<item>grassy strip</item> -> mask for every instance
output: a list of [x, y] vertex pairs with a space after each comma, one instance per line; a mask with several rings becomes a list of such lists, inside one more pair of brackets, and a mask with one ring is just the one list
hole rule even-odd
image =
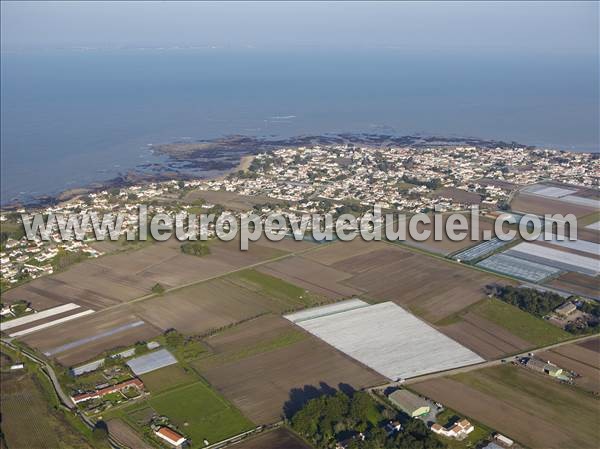
[[572, 335], [542, 319], [538, 318], [511, 305], [496, 299], [489, 299], [479, 303], [472, 309], [474, 313], [506, 329], [514, 335], [519, 337], [531, 343], [536, 346], [545, 346], [572, 338]]

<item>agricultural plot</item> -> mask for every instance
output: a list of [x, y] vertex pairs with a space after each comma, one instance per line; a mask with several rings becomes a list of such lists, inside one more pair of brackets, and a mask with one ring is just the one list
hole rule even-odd
[[489, 254], [498, 250], [509, 243], [509, 241], [504, 241], [497, 238], [492, 239], [481, 243], [464, 251], [462, 251], [454, 255], [452, 258], [459, 261], [467, 261], [467, 262], [479, 259]]
[[170, 240], [163, 243], [151, 244], [137, 250], [128, 251], [82, 262], [52, 276], [43, 277], [3, 293], [3, 302], [10, 303], [21, 299], [32, 303], [35, 310], [42, 310], [68, 303], [73, 303], [96, 310], [112, 306], [150, 294], [153, 286], [158, 282], [166, 289], [224, 274], [230, 271], [265, 260], [283, 255], [287, 253], [276, 246], [263, 246], [258, 242], [252, 245], [248, 251], [239, 251], [239, 241], [224, 242], [216, 241], [210, 243], [211, 253], [204, 257], [191, 256], [181, 253], [179, 241]]
[[600, 260], [594, 258], [583, 256], [541, 245], [527, 242], [522, 242], [506, 251], [506, 255], [517, 257], [521, 259], [554, 267], [564, 271], [570, 271], [592, 276], [596, 276], [600, 275]]
[[180, 365], [170, 365], [142, 375], [140, 377], [146, 390], [153, 394], [157, 394], [180, 385], [192, 383], [198, 380], [197, 376], [181, 367]]
[[499, 281], [495, 276], [453, 263], [414, 253], [398, 247], [396, 249], [395, 260], [381, 264], [374, 263], [371, 269], [354, 276], [344, 283], [364, 291], [367, 297], [382, 301], [393, 301], [428, 321], [434, 323], [484, 298], [484, 286]]
[[18, 375], [3, 373], [1, 378], [0, 399], [0, 411], [2, 418], [2, 427], [3, 437], [8, 448], [25, 449], [33, 448], [40, 449], [92, 449], [82, 435], [73, 429], [60, 412], [52, 409], [38, 383], [30, 374], [22, 373]]
[[173, 355], [166, 349], [162, 349], [128, 360], [126, 363], [137, 377], [138, 376], [178, 363]]
[[193, 441], [192, 449], [204, 447], [204, 439], [214, 443], [248, 430], [253, 427], [252, 423], [246, 418], [234, 407], [209, 387], [200, 381], [195, 383], [154, 395], [142, 403], [142, 408], [147, 403], [157, 414], [166, 416], [187, 436]]
[[551, 281], [548, 285], [551, 287], [575, 294], [598, 300], [600, 300], [600, 292], [598, 287], [600, 280], [598, 277], [593, 277], [587, 276], [577, 273], [566, 273]]
[[[433, 214], [430, 214], [432, 224], [425, 224], [419, 223], [416, 230], [421, 233], [427, 231], [431, 232], [430, 236], [426, 239], [422, 241], [413, 240], [407, 231], [406, 240], [402, 242], [403, 244], [433, 253], [446, 256], [453, 253], [464, 250], [475, 243], [484, 239], [484, 231], [492, 231], [493, 236], [494, 225], [493, 221], [487, 219], [479, 216], [479, 229], [475, 239], [471, 239], [471, 216], [469, 213], [461, 214], [465, 217], [467, 225], [467, 237], [456, 241], [449, 238], [445, 230], [448, 225], [448, 220], [451, 214], [443, 214], [441, 223], [443, 227], [442, 240], [435, 240], [434, 235]], [[456, 234], [461, 234], [466, 231], [458, 231], [457, 229]]]
[[596, 399], [582, 390], [561, 384], [550, 378], [519, 367], [505, 365], [492, 368], [487, 368], [444, 378], [433, 379], [410, 385], [414, 390], [468, 416], [475, 417], [484, 424], [517, 441], [527, 447], [552, 448], [560, 449], [569, 448], [596, 448], [598, 439], [598, 417], [599, 407]]
[[370, 306], [356, 307], [356, 301], [352, 301], [353, 308], [337, 311], [327, 311], [320, 316], [317, 312], [314, 318], [304, 318], [293, 315], [285, 316], [289, 320], [353, 358], [392, 380], [406, 379], [430, 373], [483, 362], [482, 358], [391, 302], [382, 303]]
[[122, 445], [130, 449], [155, 449], [147, 443], [128, 425], [120, 419], [110, 419], [107, 423], [109, 434]]
[[554, 198], [564, 202], [597, 208], [600, 208], [600, 202], [597, 198], [598, 196], [598, 192], [591, 189], [581, 189], [575, 186], [563, 186], [559, 187], [555, 185], [535, 184], [536, 185], [529, 186], [523, 189], [523, 192], [550, 198]]
[[311, 449], [311, 447], [300, 438], [294, 434], [289, 430], [285, 428], [279, 428], [272, 431], [267, 431], [235, 445], [235, 449]]
[[565, 201], [559, 198], [545, 197], [538, 195], [521, 192], [515, 196], [511, 203], [511, 210], [515, 212], [528, 213], [543, 216], [546, 214], [573, 214], [579, 218], [593, 213], [597, 206], [582, 204], [577, 204], [571, 201]]
[[523, 259], [505, 253], [493, 255], [476, 264], [478, 266], [488, 270], [531, 282], [541, 282], [551, 277], [557, 276], [562, 273], [562, 269]]
[[163, 330], [174, 328], [185, 334], [201, 334], [270, 312], [279, 313], [304, 307], [321, 302], [326, 299], [275, 277], [252, 270], [245, 270], [225, 277], [201, 283], [137, 303], [133, 306], [142, 318]]
[[211, 350], [210, 356], [204, 356], [194, 362], [194, 367], [205, 369], [229, 363], [263, 353], [289, 346], [307, 338], [308, 334], [293, 326], [290, 322], [279, 316], [269, 314], [245, 322], [212, 335], [203, 340], [203, 344]]
[[[286, 281], [320, 296], [335, 300], [350, 296], [360, 295], [363, 291], [344, 285], [343, 281], [351, 277], [350, 273], [346, 273], [310, 260], [302, 256], [299, 256], [278, 261], [259, 267], [258, 271]], [[344, 243], [339, 243], [336, 245], [344, 245]]]
[[558, 198], [577, 193], [577, 189], [572, 189], [541, 184], [534, 184], [536, 185], [529, 186], [523, 189], [522, 191], [543, 196], [554, 198]]
[[217, 390], [233, 403], [249, 418], [256, 424], [264, 424], [278, 421], [284, 413], [289, 413], [309, 399], [340, 385], [348, 385], [357, 389], [382, 383], [385, 378], [350, 359], [321, 341], [310, 336], [296, 343], [258, 354], [254, 354], [215, 366], [205, 367], [197, 366], [201, 373]]
[[537, 353], [536, 356], [544, 360], [548, 360], [560, 367], [578, 374], [574, 379], [575, 385], [588, 391], [596, 394], [600, 393], [600, 356], [597, 351], [593, 350], [591, 347], [600, 343], [600, 337], [579, 344], [575, 343], [562, 346], [546, 351]]
[[118, 347], [129, 346], [139, 341], [147, 341], [160, 334], [160, 330], [146, 323], [132, 327], [131, 324], [140, 321], [139, 317], [123, 309], [119, 310], [114, 310], [97, 312], [88, 316], [40, 331], [23, 337], [23, 341], [43, 353], [50, 353], [55, 360], [65, 366], [74, 366], [93, 359], [105, 351]]
[[563, 249], [577, 251], [581, 253], [588, 253], [597, 257], [600, 257], [600, 244], [595, 242], [587, 241], [580, 238], [576, 240], [571, 240], [565, 237], [564, 240], [558, 240], [558, 237], [555, 235], [552, 236], [552, 240], [545, 240], [543, 234], [538, 239], [538, 241], [541, 241]]
[[562, 341], [571, 337], [568, 333], [544, 320], [538, 318], [511, 305], [496, 299], [486, 299], [467, 308], [461, 312], [439, 323], [439, 330], [458, 341], [481, 356], [489, 360], [494, 360], [510, 354], [521, 353], [532, 348], [548, 345]]

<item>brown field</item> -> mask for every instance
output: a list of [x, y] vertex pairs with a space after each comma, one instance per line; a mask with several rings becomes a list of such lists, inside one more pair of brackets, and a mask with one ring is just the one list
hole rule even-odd
[[183, 254], [180, 250], [180, 243], [174, 240], [162, 243], [149, 245], [137, 250], [124, 252], [86, 261], [71, 267], [65, 271], [48, 277], [43, 277], [11, 290], [3, 294], [3, 300], [9, 303], [21, 299], [30, 301], [36, 310], [41, 310], [69, 302], [73, 302], [97, 310], [124, 302], [149, 294], [153, 285], [160, 283], [166, 289], [224, 274], [236, 269], [285, 254], [287, 252], [268, 242], [266, 247], [255, 241], [248, 251], [239, 251], [239, 241], [224, 242], [216, 241], [210, 243], [211, 254], [203, 257], [197, 257]]
[[11, 449], [92, 449], [82, 434], [75, 429], [68, 423], [61, 410], [55, 410], [49, 402], [39, 381], [34, 375], [26, 372], [22, 372], [19, 374], [9, 373], [3, 373], [1, 378], [0, 399], [0, 412], [2, 419], [2, 426], [3, 438], [6, 442], [6, 446]]
[[530, 213], [539, 215], [550, 214], [573, 214], [577, 217], [582, 217], [594, 212], [594, 208], [570, 203], [536, 195], [522, 193], [518, 193], [511, 203], [511, 209], [516, 212]]
[[[364, 291], [344, 284], [342, 281], [348, 279], [351, 275], [311, 260], [302, 256], [298, 256], [278, 261], [259, 267], [258, 271], [278, 278], [294, 284], [300, 287], [322, 296], [332, 299], [340, 299], [364, 293]], [[335, 245], [344, 245], [344, 243], [338, 243]]]
[[265, 341], [273, 340], [283, 335], [287, 335], [291, 332], [302, 332], [289, 321], [280, 316], [269, 314], [245, 322], [203, 339], [203, 342], [216, 354], [236, 351], [259, 343]]
[[271, 431], [267, 431], [233, 446], [234, 449], [311, 449], [311, 447], [300, 438], [294, 434], [289, 430], [285, 428], [279, 428]]
[[549, 378], [522, 368], [507, 365], [478, 370], [445, 378], [439, 378], [411, 385], [413, 389], [467, 416], [471, 417], [528, 447], [566, 449], [595, 448], [600, 437], [598, 423], [600, 403], [588, 393], [573, 387], [561, 384]]
[[211, 368], [206, 369], [200, 368], [202, 373], [215, 388], [242, 411], [245, 415], [257, 424], [271, 423], [281, 419], [285, 406], [288, 411], [294, 409], [305, 400], [312, 397], [319, 392], [331, 388], [338, 388], [338, 384], [349, 384], [355, 388], [359, 388], [384, 382], [383, 377], [353, 361], [316, 338], [308, 337], [300, 342], [278, 349], [262, 353]]
[[304, 256], [306, 258], [313, 261], [318, 262], [323, 265], [329, 266], [353, 256], [357, 256], [363, 254], [367, 254], [377, 249], [381, 248], [382, 243], [372, 242], [367, 242], [359, 238], [357, 238], [351, 241], [323, 244]]
[[600, 339], [592, 339], [578, 344], [582, 347], [588, 349], [597, 353], [600, 353]]
[[600, 283], [600, 277], [592, 277], [577, 273], [569, 272], [562, 275], [548, 283], [549, 286], [577, 294], [593, 298], [600, 299], [600, 294], [598, 290], [598, 286]]
[[582, 345], [597, 346], [600, 342], [600, 337], [580, 344], [572, 344], [566, 345], [536, 354], [536, 355], [544, 360], [548, 360], [562, 368], [576, 372], [582, 377], [575, 378], [575, 385], [592, 392], [600, 393], [600, 357], [597, 351]]
[[304, 304], [296, 302], [292, 297], [277, 297], [246, 281], [241, 275], [235, 274], [228, 276], [204, 282], [137, 303], [133, 305], [135, 311], [144, 319], [155, 326], [163, 330], [174, 328], [186, 334], [201, 334], [270, 312], [279, 313], [296, 309]]
[[488, 274], [453, 263], [410, 252], [398, 247], [397, 252], [397, 261], [379, 265], [375, 263], [372, 269], [357, 275], [345, 282], [352, 287], [366, 291], [368, 296], [377, 300], [391, 300], [431, 322], [436, 322], [482, 299], [484, 295], [483, 289], [486, 284], [497, 282], [498, 278]]
[[356, 240], [351, 242], [337, 242], [314, 250], [301, 257], [289, 258], [264, 265], [258, 270], [287, 280], [309, 290], [318, 292], [333, 299], [360, 295], [379, 301], [391, 300], [431, 322], [436, 322], [482, 299], [484, 295], [483, 289], [486, 284], [498, 282], [499, 278], [452, 262], [434, 258], [411, 251], [399, 245], [393, 245], [382, 242], [367, 242]]
[[507, 330], [492, 322], [472, 312], [469, 312], [463, 316], [461, 321], [445, 326], [438, 328], [441, 332], [458, 341], [487, 360], [492, 360], [497, 359], [506, 354], [520, 352], [530, 348], [532, 344], [512, 334]]
[[185, 334], [202, 334], [212, 329], [219, 328], [268, 312], [269, 300], [260, 295], [241, 288], [226, 279], [215, 279], [166, 294], [162, 296], [136, 303], [132, 306], [142, 318], [162, 330], [174, 328]]
[[107, 422], [110, 435], [124, 446], [130, 449], [154, 449], [154, 447], [145, 442], [133, 429], [120, 419], [112, 419]]
[[[22, 340], [30, 346], [36, 348], [41, 352], [50, 351], [65, 344], [70, 343], [105, 332], [120, 326], [140, 320], [135, 314], [122, 309], [96, 313], [24, 336]], [[131, 345], [138, 341], [150, 339], [160, 334], [160, 330], [146, 323], [146, 324], [119, 332], [58, 353], [53, 356], [58, 362], [65, 366], [72, 366], [94, 358], [103, 352], [113, 348]]]

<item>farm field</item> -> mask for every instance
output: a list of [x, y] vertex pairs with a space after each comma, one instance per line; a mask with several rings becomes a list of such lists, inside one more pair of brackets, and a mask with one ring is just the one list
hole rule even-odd
[[542, 216], [545, 214], [573, 214], [577, 217], [583, 217], [594, 212], [594, 207], [566, 202], [558, 199], [525, 193], [518, 193], [511, 203], [511, 209], [516, 212], [529, 213]]
[[[260, 272], [286, 281], [292, 283], [317, 295], [323, 296], [333, 300], [337, 300], [356, 295], [360, 295], [363, 291], [344, 284], [343, 281], [349, 278], [350, 274], [318, 263], [303, 256], [298, 256], [267, 264], [258, 268]], [[345, 245], [342, 243], [336, 243], [331, 246], [341, 245]]]
[[563, 272], [560, 268], [554, 267], [534, 261], [527, 260], [520, 258], [518, 254], [513, 255], [508, 253], [495, 254], [477, 263], [477, 266], [488, 270], [531, 282], [540, 282], [559, 275]]
[[21, 371], [21, 374], [7, 373], [2, 373], [0, 393], [0, 411], [2, 418], [2, 429], [8, 448], [25, 449], [33, 448], [40, 449], [93, 449], [80, 433], [75, 431], [60, 413], [52, 409], [41, 388], [31, 374]]
[[564, 271], [578, 272], [578, 273], [590, 276], [598, 276], [600, 273], [600, 260], [593, 258], [557, 249], [551, 245], [546, 246], [544, 245], [526, 242], [522, 242], [512, 247], [505, 252], [507, 255], [557, 268]]
[[153, 394], [157, 394], [177, 386], [192, 383], [198, 380], [197, 376], [177, 364], [169, 366], [141, 375], [140, 378], [144, 384], [146, 390]]
[[204, 282], [133, 304], [134, 310], [145, 320], [164, 331], [173, 327], [185, 334], [201, 334], [270, 312], [279, 313], [318, 303], [326, 299], [284, 281], [254, 270], [245, 270], [228, 276]]
[[166, 416], [183, 434], [192, 439], [192, 449], [204, 447], [204, 438], [213, 443], [217, 442], [252, 428], [253, 424], [234, 407], [201, 380], [191, 384], [184, 385], [157, 394], [153, 394], [148, 398], [134, 404], [134, 405], [110, 412], [107, 414], [111, 419], [116, 418], [124, 419], [134, 426], [141, 426], [154, 413]]
[[[315, 316], [303, 318], [311, 313], [311, 309], [296, 314], [286, 315], [287, 319], [346, 354], [394, 381], [473, 364], [483, 362], [483, 359], [425, 323], [392, 302], [386, 302], [368, 306], [365, 302], [363, 307], [355, 307], [356, 300], [350, 300], [354, 308], [347, 310], [337, 310], [329, 312], [331, 306], [314, 311]], [[321, 311], [321, 315], [316, 314]]]
[[498, 277], [458, 264], [424, 255], [404, 248], [400, 245], [393, 245], [381, 242], [366, 242], [357, 239], [351, 242], [337, 243], [318, 248], [301, 257], [295, 257], [268, 264], [259, 270], [277, 270], [277, 275], [286, 276], [292, 283], [297, 279], [310, 279], [310, 286], [304, 287], [313, 290], [330, 291], [330, 297], [343, 298], [358, 296], [374, 301], [393, 301], [428, 321], [434, 323], [483, 298], [485, 285], [500, 281]]
[[596, 448], [599, 435], [597, 424], [599, 405], [597, 400], [587, 393], [577, 388], [561, 384], [550, 378], [519, 367], [504, 365], [499, 367], [487, 368], [444, 378], [433, 379], [411, 385], [412, 389], [468, 416], [472, 416], [482, 423], [519, 442], [528, 447], [561, 449], [568, 448]]
[[119, 304], [151, 293], [151, 288], [159, 282], [165, 289], [214, 277], [245, 266], [286, 254], [281, 248], [268, 242], [269, 246], [264, 246], [255, 241], [248, 251], [239, 251], [239, 241], [222, 242], [218, 241], [210, 242], [211, 254], [203, 257], [190, 256], [182, 253], [176, 240], [170, 240], [163, 243], [149, 244], [140, 249], [123, 252], [85, 261], [69, 268], [63, 272], [37, 279], [3, 293], [3, 301], [7, 303], [22, 299], [30, 302], [37, 311], [71, 302], [96, 310]]
[[509, 354], [522, 352], [530, 348], [547, 345], [562, 341], [571, 337], [571, 335], [545, 321], [523, 311], [513, 306], [496, 299], [486, 299], [447, 319], [445, 323], [439, 323], [439, 330], [460, 342], [481, 356], [489, 360], [493, 360]]
[[[483, 234], [484, 230], [488, 230], [493, 231], [494, 227], [494, 221], [479, 216], [479, 231], [477, 240], [471, 240], [471, 215], [467, 213], [462, 214], [468, 222], [467, 238], [457, 241], [449, 239], [445, 231], [448, 219], [451, 214], [442, 214], [442, 221], [443, 228], [442, 236], [442, 240], [436, 241], [434, 238], [433, 214], [430, 214], [432, 224], [426, 224], [419, 223], [417, 227], [418, 232], [430, 231], [431, 235], [424, 241], [419, 241], [412, 239], [408, 233], [405, 241], [401, 243], [440, 255], [447, 255], [467, 249], [483, 239]], [[459, 192], [470, 194], [469, 192], [461, 191]], [[456, 234], [462, 234], [457, 229]]]
[[284, 413], [295, 409], [306, 400], [313, 397], [321, 391], [329, 391], [329, 388], [338, 388], [339, 384], [348, 384], [355, 388], [359, 388], [383, 383], [385, 378], [345, 356], [314, 337], [308, 336], [300, 341], [286, 346], [206, 368], [201, 364], [195, 365], [206, 379], [224, 396], [234, 404], [249, 418], [256, 424], [265, 424], [278, 421]]
[[235, 449], [311, 449], [311, 446], [307, 445], [305, 442], [290, 431], [285, 428], [279, 428], [274, 430], [265, 432], [255, 437], [250, 438], [234, 446]]
[[271, 315], [264, 315], [254, 319], [240, 324], [205, 338], [202, 342], [213, 352], [208, 356], [202, 357], [193, 363], [195, 367], [205, 369], [221, 365], [288, 346], [298, 342], [308, 337], [306, 333], [298, 329], [279, 316]]
[[155, 448], [146, 442], [137, 434], [135, 430], [128, 425], [121, 419], [110, 419], [107, 423], [109, 434], [119, 442], [128, 448], [133, 449], [153, 449]]
[[[55, 359], [64, 366], [73, 366], [90, 360], [105, 351], [118, 347], [128, 346], [142, 340], [148, 340], [160, 334], [160, 329], [145, 323], [139, 326], [128, 327], [132, 324], [140, 321], [139, 317], [125, 309], [121, 308], [100, 312], [28, 335], [22, 338], [25, 343], [43, 353], [48, 352]], [[103, 337], [94, 340], [90, 340], [99, 335]], [[116, 330], [119, 332], [110, 333]]]
[[562, 368], [576, 372], [582, 377], [575, 378], [575, 385], [591, 392], [600, 393], [600, 354], [592, 348], [600, 343], [600, 337], [579, 344], [575, 343], [563, 346], [535, 354], [544, 360], [548, 360]]
[[600, 277], [592, 277], [576, 273], [565, 273], [555, 279], [552, 279], [548, 284], [549, 286], [577, 294], [600, 300], [600, 293], [598, 290], [598, 286], [600, 283]]

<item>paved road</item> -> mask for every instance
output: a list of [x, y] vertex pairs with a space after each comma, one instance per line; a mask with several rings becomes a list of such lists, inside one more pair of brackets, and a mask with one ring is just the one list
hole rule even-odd
[[526, 356], [530, 353], [540, 352], [550, 350], [568, 344], [578, 343], [599, 337], [598, 333], [572, 339], [546, 346], [528, 350], [529, 351], [511, 355], [498, 359], [461, 367], [453, 369], [424, 375], [407, 379], [403, 382], [390, 382], [369, 388], [369, 390], [379, 390], [397, 386], [411, 384], [437, 378], [476, 370], [489, 367], [501, 365], [517, 357], [522, 357]]

